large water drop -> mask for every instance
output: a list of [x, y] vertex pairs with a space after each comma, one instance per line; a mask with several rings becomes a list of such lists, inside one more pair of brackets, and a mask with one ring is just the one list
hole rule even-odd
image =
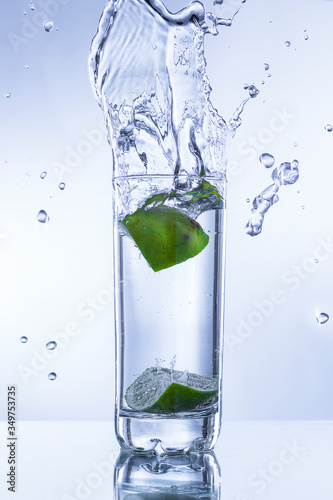
[[48, 376], [49, 380], [53, 381], [57, 378], [57, 374], [54, 372], [52, 372], [48, 374]]
[[49, 217], [47, 213], [44, 210], [40, 210], [37, 215], [37, 220], [42, 223], [45, 223], [49, 221]]
[[269, 153], [263, 153], [259, 158], [260, 162], [267, 168], [270, 168], [274, 165], [275, 161], [275, 160], [274, 156]]
[[51, 341], [46, 344], [46, 348], [49, 350], [53, 350], [57, 347], [57, 343], [55, 341]]
[[28, 339], [27, 336], [22, 336], [20, 339], [21, 343], [27, 343]]
[[327, 313], [316, 311], [316, 317], [317, 321], [319, 324], [323, 324], [327, 323], [329, 319], [329, 315]]
[[48, 21], [44, 23], [44, 28], [46, 32], [50, 32], [53, 29], [54, 25], [53, 21]]

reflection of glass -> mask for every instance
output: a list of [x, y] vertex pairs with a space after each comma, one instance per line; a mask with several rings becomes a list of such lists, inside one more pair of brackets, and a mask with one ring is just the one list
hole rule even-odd
[[186, 455], [135, 455], [125, 452], [121, 452], [116, 462], [114, 474], [115, 500], [148, 500], [159, 499], [174, 500], [178, 499], [189, 500], [201, 498], [207, 500], [217, 500], [221, 499], [220, 484], [220, 469], [214, 453], [190, 453]]

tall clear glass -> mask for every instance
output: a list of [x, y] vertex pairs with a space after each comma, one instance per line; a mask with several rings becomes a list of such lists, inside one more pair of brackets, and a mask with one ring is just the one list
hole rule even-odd
[[151, 451], [158, 445], [168, 453], [191, 450], [211, 450], [218, 436], [221, 418], [222, 351], [224, 266], [225, 177], [230, 129], [210, 102], [210, 89], [204, 54], [204, 36], [209, 31], [203, 4], [197, 1], [175, 14], [170, 13], [160, 0], [110, 0], [103, 11], [97, 33], [92, 43], [90, 58], [90, 74], [93, 90], [105, 117], [113, 158], [114, 264], [116, 352], [116, 434], [122, 447], [138, 451]]
[[[203, 181], [215, 186], [221, 186], [221, 179], [189, 179], [176, 190], [174, 176], [135, 176], [114, 179], [114, 267], [115, 289], [116, 365], [116, 434], [121, 446], [138, 451], [153, 450], [158, 443], [165, 452], [212, 449], [218, 436], [221, 418], [222, 372], [222, 341], [224, 282], [224, 223], [225, 211], [220, 202], [218, 208], [204, 211], [195, 219], [209, 239], [205, 248], [192, 258], [159, 271], [154, 271], [121, 221], [124, 204], [130, 205], [132, 211], [140, 202], [140, 197], [146, 198], [146, 192], [173, 193], [177, 201], [188, 198], [190, 193], [199, 193], [197, 188]], [[151, 251], [163, 253], [163, 249], [158, 245]], [[162, 397], [167, 401], [157, 406], [156, 402]], [[175, 242], [170, 236], [169, 247]], [[144, 237], [151, 238], [149, 231]], [[149, 368], [145, 378], [142, 374]], [[156, 391], [158, 384], [163, 386]]]

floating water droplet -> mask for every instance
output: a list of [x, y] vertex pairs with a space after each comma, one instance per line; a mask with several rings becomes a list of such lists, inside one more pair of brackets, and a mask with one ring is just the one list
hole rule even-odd
[[332, 132], [333, 128], [333, 126], [330, 124], [326, 124], [324, 128], [325, 128], [326, 131], [331, 132]]
[[267, 168], [271, 168], [274, 164], [275, 163], [275, 159], [274, 156], [268, 153], [263, 153], [259, 158], [260, 162]]
[[254, 86], [256, 85], [246, 85], [248, 84], [244, 85], [244, 89], [248, 90], [249, 94], [251, 98], [255, 98], [259, 93], [260, 91]]
[[48, 374], [48, 376], [49, 380], [53, 381], [57, 378], [57, 374], [54, 372], [52, 372]]
[[20, 339], [21, 343], [27, 343], [28, 339], [26, 336], [22, 336]]
[[60, 190], [64, 190], [66, 186], [64, 182], [61, 182], [58, 186]]
[[47, 213], [44, 210], [40, 210], [37, 215], [37, 220], [42, 223], [45, 223], [49, 221], [49, 217]]
[[321, 324], [325, 324], [329, 319], [329, 315], [327, 313], [316, 311], [316, 318], [318, 323]]
[[264, 70], [267, 71], [268, 71], [270, 67], [268, 63], [264, 63]]
[[53, 21], [48, 21], [44, 23], [44, 28], [46, 32], [50, 32], [53, 29], [54, 25]]
[[4, 97], [8, 99], [9, 98], [11, 97], [11, 93], [6, 93], [8, 94], [4, 94]]
[[285, 41], [284, 44], [285, 47], [290, 47], [291, 46], [291, 42], [289, 41]]
[[47, 176], [47, 172], [45, 171], [40, 174], [40, 178], [43, 179]]
[[46, 348], [49, 350], [53, 350], [57, 347], [57, 343], [55, 341], [51, 341], [46, 344]]

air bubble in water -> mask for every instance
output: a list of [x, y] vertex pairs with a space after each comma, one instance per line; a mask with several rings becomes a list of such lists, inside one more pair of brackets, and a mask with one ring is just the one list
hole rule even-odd
[[53, 21], [48, 21], [44, 23], [44, 28], [46, 32], [50, 32], [53, 29], [54, 25]]
[[40, 174], [40, 178], [43, 179], [47, 176], [47, 172], [45, 171]]
[[48, 374], [48, 376], [49, 380], [53, 381], [57, 378], [57, 374], [54, 372], [52, 372]]
[[37, 215], [37, 220], [42, 223], [45, 223], [49, 221], [49, 217], [47, 213], [44, 210], [40, 210]]
[[268, 71], [270, 67], [268, 63], [265, 63], [264, 66], [264, 70], [267, 71]]
[[64, 182], [61, 182], [58, 186], [60, 190], [64, 190], [66, 186]]
[[325, 130], [329, 132], [332, 132], [333, 128], [333, 126], [330, 124], [326, 124], [325, 126]]
[[51, 341], [46, 344], [46, 348], [49, 350], [53, 350], [57, 347], [57, 343], [55, 341]]
[[271, 168], [274, 164], [275, 163], [275, 159], [274, 156], [268, 153], [263, 153], [259, 158], [260, 162], [267, 168]]
[[20, 339], [21, 343], [27, 343], [28, 339], [26, 336], [22, 336]]
[[329, 315], [327, 313], [316, 311], [316, 318], [318, 323], [321, 324], [325, 324], [329, 319]]
[[290, 47], [291, 46], [291, 42], [289, 41], [285, 41], [284, 44], [285, 47]]

